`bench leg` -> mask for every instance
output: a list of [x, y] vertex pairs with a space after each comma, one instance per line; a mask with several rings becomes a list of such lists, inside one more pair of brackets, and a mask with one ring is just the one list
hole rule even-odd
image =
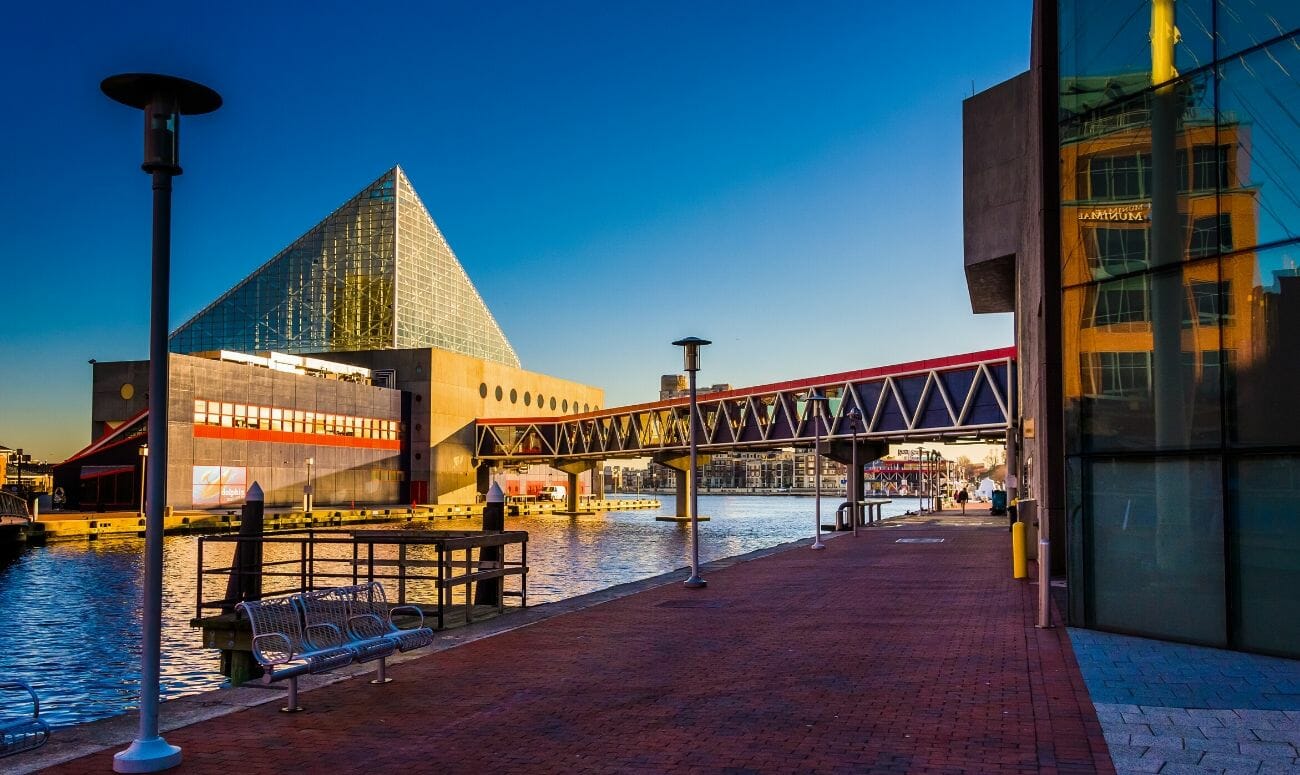
[[297, 675], [288, 679], [288, 690], [287, 703], [285, 707], [281, 708], [281, 711], [289, 713], [300, 712], [304, 709], [297, 704]]
[[385, 684], [394, 680], [386, 676], [386, 658], [381, 657], [378, 661], [377, 677], [369, 682], [372, 684]]

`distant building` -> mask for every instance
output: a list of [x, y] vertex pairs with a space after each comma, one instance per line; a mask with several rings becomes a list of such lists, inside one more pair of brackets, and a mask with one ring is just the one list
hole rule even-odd
[[[242, 489], [256, 479], [274, 506], [301, 502], [303, 487], [315, 488], [315, 503], [469, 503], [487, 489], [489, 472], [474, 461], [473, 421], [479, 417], [552, 416], [598, 410], [605, 400], [600, 389], [521, 369], [514, 350], [401, 169], [395, 166], [176, 330], [170, 341], [168, 505], [180, 508], [228, 505], [242, 500]], [[60, 466], [59, 480], [82, 507], [135, 507], [138, 503], [148, 362], [95, 363], [90, 445]]]
[[[661, 375], [659, 396], [661, 400], [665, 400], [689, 396], [689, 385], [687, 376], [680, 374]], [[697, 386], [697, 395], [727, 391], [732, 389], [731, 384], [715, 384], [711, 386]]]

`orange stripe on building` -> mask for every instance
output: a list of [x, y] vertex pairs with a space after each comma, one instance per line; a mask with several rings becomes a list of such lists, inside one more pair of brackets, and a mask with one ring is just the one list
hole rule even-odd
[[314, 434], [208, 425], [193, 425], [193, 436], [197, 438], [208, 438], [276, 443], [288, 443], [368, 449], [400, 451], [402, 441], [395, 439], [372, 439], [360, 437], [323, 434]]

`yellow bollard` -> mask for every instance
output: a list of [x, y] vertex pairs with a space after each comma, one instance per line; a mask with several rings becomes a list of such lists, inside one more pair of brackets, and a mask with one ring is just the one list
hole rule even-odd
[[1012, 539], [1013, 569], [1013, 579], [1027, 578], [1026, 537], [1026, 525], [1022, 522], [1017, 522], [1012, 525], [1011, 531]]

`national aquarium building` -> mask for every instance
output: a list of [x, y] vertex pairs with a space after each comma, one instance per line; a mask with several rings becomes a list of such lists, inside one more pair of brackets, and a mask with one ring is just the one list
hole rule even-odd
[[[482, 417], [562, 415], [594, 410], [604, 403], [600, 389], [522, 369], [515, 351], [401, 168], [393, 167], [177, 329], [170, 338], [167, 503], [178, 509], [241, 504], [246, 486], [258, 480], [270, 505], [298, 504], [311, 489], [315, 504], [380, 503], [472, 503], [485, 488], [488, 472], [473, 460], [473, 420]], [[93, 363], [91, 443], [56, 469], [56, 482], [71, 505], [85, 509], [135, 508], [139, 502], [149, 362]]]
[[1076, 626], [1294, 657], [1300, 656], [1300, 218], [1300, 4], [1293, 0], [1076, 0], [1035, 3], [1031, 71], [965, 101], [966, 272], [975, 311], [1014, 311], [1020, 360], [1020, 493], [1049, 518], [1055, 565], [1068, 577], [1067, 619]]

